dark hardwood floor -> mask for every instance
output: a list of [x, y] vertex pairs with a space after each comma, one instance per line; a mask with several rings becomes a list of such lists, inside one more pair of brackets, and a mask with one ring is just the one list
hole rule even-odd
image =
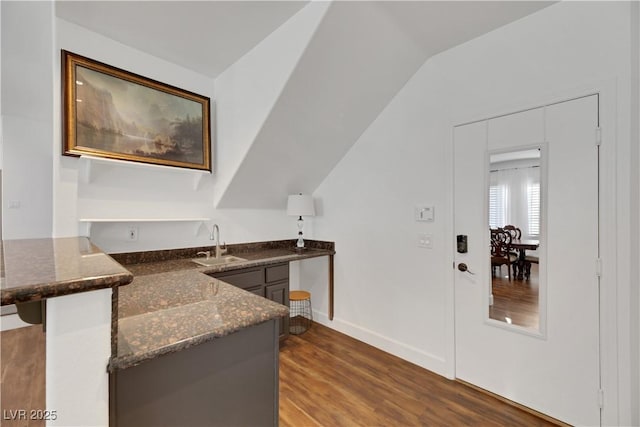
[[[29, 412], [33, 410], [45, 410], [45, 336], [40, 325], [27, 327], [0, 332], [0, 362], [1, 384], [0, 388], [1, 426], [6, 427], [38, 427], [46, 425], [43, 420], [34, 419]], [[26, 410], [24, 417], [17, 411]]]
[[533, 264], [531, 268], [531, 274], [530, 279], [513, 279], [509, 281], [506, 271], [506, 266], [497, 274], [492, 277], [492, 290], [494, 298], [494, 303], [489, 308], [489, 315], [491, 319], [509, 322], [512, 324], [528, 328], [539, 329], [539, 306], [538, 302], [539, 294], [539, 283], [538, 264]]
[[[341, 426], [446, 426], [469, 425], [496, 426], [540, 426], [553, 425], [546, 421], [484, 393], [460, 383], [446, 379], [410, 363], [321, 325], [314, 323], [309, 331], [299, 336], [292, 336], [281, 345], [280, 370], [280, 427]], [[45, 408], [44, 373], [44, 335], [39, 325], [0, 333], [2, 374], [1, 405], [3, 410], [27, 409], [41, 409]], [[2, 426], [44, 426], [43, 422], [2, 420]]]
[[292, 336], [280, 346], [280, 427], [321, 426], [331, 427], [344, 426], [447, 426], [470, 425], [495, 426], [544, 426], [553, 424], [489, 395], [460, 383], [445, 378], [321, 325], [314, 323], [310, 331], [298, 336]]

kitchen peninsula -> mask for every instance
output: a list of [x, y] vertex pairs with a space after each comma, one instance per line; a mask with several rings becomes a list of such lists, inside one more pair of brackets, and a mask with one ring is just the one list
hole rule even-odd
[[[332, 242], [312, 242], [307, 250], [295, 250], [295, 241], [283, 241], [228, 245], [227, 250], [234, 261], [202, 267], [191, 260], [199, 253], [211, 251], [208, 247], [122, 254], [112, 255], [135, 275], [132, 284], [119, 292], [113, 356], [109, 365], [111, 405], [110, 420], [114, 426], [226, 425], [278, 425], [278, 339], [283, 336], [280, 318], [288, 321], [288, 262], [297, 260], [335, 254]], [[274, 287], [282, 291], [274, 303], [270, 289]]]
[[[280, 283], [285, 273], [288, 291], [288, 262], [327, 255], [331, 261], [335, 253], [333, 242], [309, 242], [309, 249], [297, 251], [294, 240], [228, 245], [229, 252], [243, 261], [204, 267], [190, 261], [198, 253], [212, 248], [194, 248], [107, 255], [85, 238], [70, 238], [3, 241], [2, 304], [39, 304], [46, 299], [47, 362], [46, 409], [56, 412], [57, 419], [48, 421], [47, 426], [132, 425], [163, 425], [151, 413], [162, 414], [161, 410], [143, 410], [142, 418], [136, 418], [136, 410], [168, 390], [172, 394], [170, 401], [156, 399], [156, 404], [178, 418], [164, 417], [166, 424], [192, 422], [210, 425], [252, 420], [277, 424], [277, 394], [278, 320], [289, 312], [286, 307], [226, 283], [248, 271], [255, 277], [256, 271], [264, 271], [265, 291], [272, 282]], [[199, 401], [210, 412], [183, 411], [203, 396], [206, 401]]]
[[43, 323], [46, 330], [46, 367], [45, 380], [46, 408], [32, 408], [40, 410], [48, 426], [104, 426], [108, 424], [108, 379], [105, 368], [111, 355], [112, 317], [111, 309], [119, 287], [131, 283], [133, 275], [84, 237], [7, 240], [2, 242], [2, 275], [0, 283], [2, 305], [16, 304], [21, 315], [25, 315], [31, 323]]

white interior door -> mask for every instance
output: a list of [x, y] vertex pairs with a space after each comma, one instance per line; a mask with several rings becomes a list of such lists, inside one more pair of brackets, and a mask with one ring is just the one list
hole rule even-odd
[[[598, 151], [595, 141], [595, 130], [598, 125], [598, 96], [594, 95], [508, 116], [456, 127], [454, 131], [454, 197], [455, 235], [467, 235], [468, 253], [455, 253], [456, 266], [465, 263], [470, 271], [455, 273], [455, 315], [456, 377], [573, 425], [600, 425], [599, 310], [599, 280], [597, 275], [598, 243]], [[488, 154], [491, 150], [529, 146], [533, 143], [542, 145], [542, 213], [540, 247], [540, 277], [547, 280], [540, 290], [541, 329], [536, 333], [488, 319], [488, 308], [491, 285], [491, 271], [489, 251], [488, 200]]]

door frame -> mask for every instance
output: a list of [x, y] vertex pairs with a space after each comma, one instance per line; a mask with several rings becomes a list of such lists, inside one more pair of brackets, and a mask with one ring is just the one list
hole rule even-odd
[[564, 91], [556, 91], [535, 99], [526, 100], [510, 105], [488, 108], [470, 117], [463, 117], [450, 123], [450, 134], [449, 147], [446, 151], [445, 164], [449, 172], [446, 181], [447, 206], [450, 213], [446, 225], [446, 263], [452, 266], [446, 278], [445, 301], [445, 349], [446, 355], [445, 374], [448, 379], [456, 379], [455, 366], [456, 362], [455, 339], [455, 290], [454, 179], [454, 127], [503, 116], [532, 109], [551, 105], [591, 95], [599, 95], [599, 124], [602, 142], [599, 155], [599, 226], [601, 270], [600, 285], [600, 358], [600, 369], [601, 387], [604, 392], [601, 419], [603, 425], [619, 425], [619, 377], [625, 373], [618, 374], [619, 363], [618, 318], [623, 319], [627, 312], [618, 312], [618, 269], [622, 270], [628, 261], [619, 262], [617, 257], [619, 240], [618, 235], [624, 232], [624, 226], [618, 227], [617, 213], [620, 200], [617, 195], [617, 180], [618, 176], [617, 161], [617, 86], [615, 78], [591, 83]]

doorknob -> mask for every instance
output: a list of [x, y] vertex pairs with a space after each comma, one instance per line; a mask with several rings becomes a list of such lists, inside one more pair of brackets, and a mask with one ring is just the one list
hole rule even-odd
[[459, 263], [457, 269], [462, 272], [467, 272], [470, 274], [474, 275], [476, 273], [471, 272], [468, 268], [468, 266], [464, 263]]

